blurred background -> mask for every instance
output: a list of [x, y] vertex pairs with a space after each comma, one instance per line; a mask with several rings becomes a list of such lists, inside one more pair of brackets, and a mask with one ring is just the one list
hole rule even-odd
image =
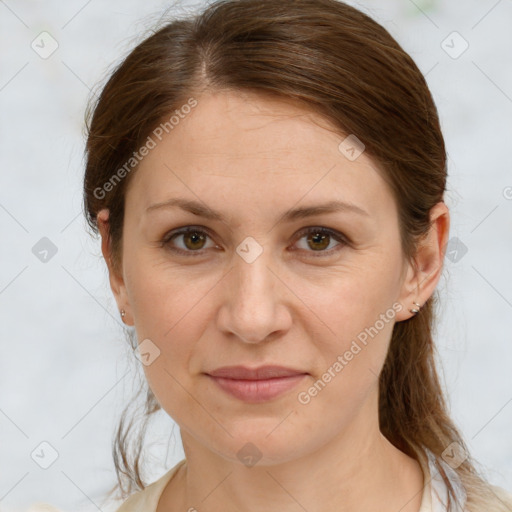
[[[85, 107], [92, 90], [162, 17], [197, 11], [204, 3], [151, 0], [90, 0], [48, 1], [0, 0], [0, 232], [2, 236], [0, 274], [0, 511], [5, 512], [36, 510], [35, 503], [49, 503], [64, 511], [114, 511], [120, 503], [103, 504], [103, 495], [116, 483], [110, 447], [120, 413], [140, 384], [142, 371], [127, 344], [101, 256], [99, 241], [88, 234], [82, 211], [82, 189]], [[417, 63], [427, 79], [438, 108], [449, 154], [449, 180], [446, 201], [451, 210], [451, 229], [444, 273], [438, 288], [441, 296], [440, 321], [435, 334], [451, 411], [480, 467], [491, 482], [512, 491], [512, 72], [512, 2], [508, 0], [378, 0], [350, 2], [385, 26]], [[154, 481], [183, 457], [178, 426], [161, 410], [148, 430], [146, 482]]]

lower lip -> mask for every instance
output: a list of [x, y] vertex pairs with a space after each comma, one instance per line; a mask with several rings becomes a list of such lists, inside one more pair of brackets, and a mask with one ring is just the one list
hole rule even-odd
[[261, 403], [275, 398], [296, 386], [307, 374], [299, 374], [299, 375], [261, 380], [239, 380], [208, 376], [215, 381], [218, 386], [226, 392], [235, 397], [246, 402], [255, 403]]

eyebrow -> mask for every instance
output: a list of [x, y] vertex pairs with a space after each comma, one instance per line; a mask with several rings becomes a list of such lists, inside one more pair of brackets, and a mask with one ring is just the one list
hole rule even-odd
[[[281, 215], [281, 222], [290, 222], [316, 215], [329, 213], [344, 212], [352, 212], [363, 216], [370, 217], [369, 213], [355, 204], [347, 202], [334, 200], [327, 203], [289, 209]], [[177, 207], [196, 215], [207, 219], [225, 222], [225, 217], [219, 212], [213, 210], [204, 204], [193, 200], [189, 200], [182, 198], [173, 198], [162, 202], [153, 204], [146, 209], [146, 213], [161, 209]]]

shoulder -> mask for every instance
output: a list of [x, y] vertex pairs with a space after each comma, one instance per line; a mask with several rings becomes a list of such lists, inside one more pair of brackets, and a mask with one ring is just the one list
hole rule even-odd
[[512, 512], [512, 494], [504, 489], [501, 488], [494, 485], [489, 485], [488, 489], [487, 496], [484, 496], [483, 493], [471, 493], [465, 512], [488, 512], [492, 506], [492, 512]]
[[[479, 478], [469, 478], [463, 482], [459, 474], [441, 458], [437, 457], [426, 448], [423, 452], [419, 451], [418, 455], [424, 471], [425, 479], [424, 497], [420, 512], [445, 512], [452, 509], [458, 512], [512, 512], [512, 493]], [[448, 497], [448, 490], [444, 480], [441, 476], [439, 469], [441, 466], [453, 489], [456, 503], [449, 505], [451, 501]]]
[[492, 486], [492, 489], [496, 496], [503, 501], [510, 507], [512, 507], [512, 493], [507, 491], [502, 488], [496, 486]]
[[186, 459], [183, 459], [161, 477], [150, 485], [146, 486], [144, 490], [138, 491], [128, 497], [120, 507], [115, 512], [156, 512], [157, 506], [160, 498], [167, 484], [181, 466], [185, 463]]

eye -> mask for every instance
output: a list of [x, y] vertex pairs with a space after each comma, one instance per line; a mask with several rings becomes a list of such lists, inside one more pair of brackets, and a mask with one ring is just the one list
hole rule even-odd
[[[346, 245], [349, 244], [343, 235], [337, 231], [321, 227], [310, 227], [302, 230], [298, 235], [299, 241], [306, 236], [306, 246], [312, 249], [312, 251], [305, 249], [300, 249], [314, 253], [310, 256], [319, 257], [329, 256], [340, 250]], [[323, 250], [330, 246], [333, 240], [339, 242], [337, 246], [328, 250]]]
[[[192, 255], [194, 256], [203, 254], [203, 250], [206, 238], [210, 236], [205, 230], [198, 227], [188, 226], [188, 227], [169, 233], [162, 242], [163, 245], [168, 246], [173, 251], [180, 254]], [[184, 249], [173, 247], [170, 243], [179, 237], [183, 237]]]
[[[297, 237], [298, 241], [306, 237], [306, 246], [313, 250], [304, 249], [299, 247], [299, 250], [312, 253], [311, 256], [316, 257], [328, 256], [348, 245], [347, 239], [340, 233], [331, 229], [320, 227], [308, 227], [300, 231]], [[162, 246], [166, 246], [175, 253], [191, 256], [195, 256], [202, 255], [208, 247], [205, 248], [206, 240], [211, 237], [204, 228], [193, 226], [186, 227], [169, 233], [162, 241]], [[183, 248], [173, 246], [174, 241], [179, 238], [182, 237]], [[333, 240], [338, 242], [338, 245], [325, 251], [331, 244]], [[214, 248], [219, 246], [214, 244]]]

